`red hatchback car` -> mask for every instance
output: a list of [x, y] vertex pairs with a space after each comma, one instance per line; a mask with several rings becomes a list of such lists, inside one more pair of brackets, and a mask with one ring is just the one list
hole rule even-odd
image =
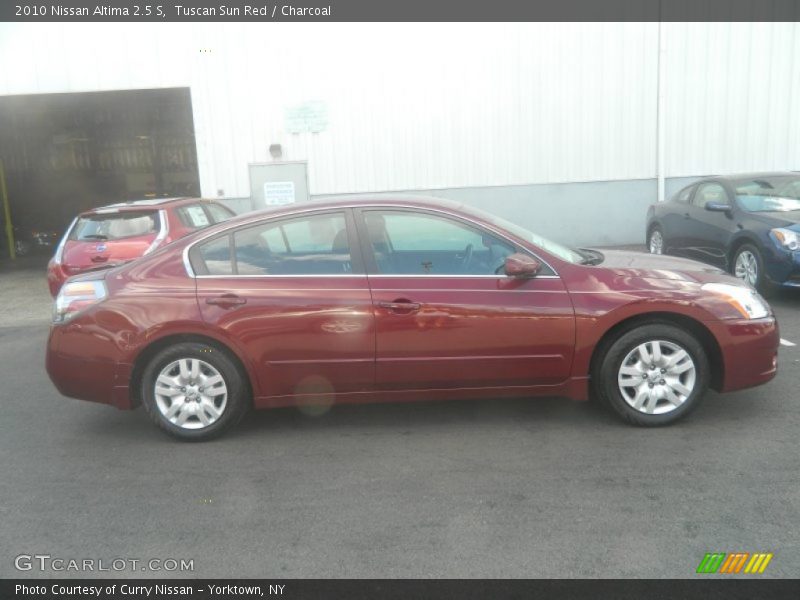
[[48, 283], [51, 294], [55, 297], [67, 277], [86, 271], [132, 260], [152, 252], [161, 245], [213, 224], [229, 219], [235, 214], [223, 205], [209, 200], [192, 198], [172, 198], [166, 199], [138, 200], [96, 208], [82, 213], [71, 223], [48, 265]]
[[684, 416], [698, 404], [708, 387], [726, 392], [769, 382], [775, 375], [779, 334], [771, 309], [752, 289], [718, 269], [684, 259], [619, 251], [574, 250], [544, 239], [516, 225], [456, 203], [416, 199], [346, 200], [307, 203], [241, 216], [189, 236], [130, 264], [70, 279], [57, 296], [47, 352], [47, 371], [61, 394], [129, 409], [141, 403], [158, 426], [183, 439], [208, 439], [234, 423], [249, 409], [295, 405], [517, 396], [562, 396], [585, 401], [592, 391], [631, 423], [647, 426], [666, 425]]

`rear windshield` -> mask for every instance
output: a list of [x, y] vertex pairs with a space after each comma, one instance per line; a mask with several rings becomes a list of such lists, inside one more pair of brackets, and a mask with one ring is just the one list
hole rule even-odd
[[158, 211], [138, 212], [131, 211], [106, 214], [97, 214], [80, 217], [68, 236], [70, 240], [86, 241], [97, 240], [115, 240], [152, 234], [156, 233], [160, 227]]

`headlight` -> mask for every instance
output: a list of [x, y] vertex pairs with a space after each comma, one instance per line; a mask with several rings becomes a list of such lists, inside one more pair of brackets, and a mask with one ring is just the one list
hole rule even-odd
[[789, 250], [794, 251], [800, 249], [800, 235], [796, 232], [792, 230], [783, 228], [775, 228], [770, 232], [779, 245]]
[[702, 290], [710, 292], [724, 296], [728, 303], [734, 307], [743, 317], [751, 319], [756, 319], [765, 317], [769, 315], [769, 308], [765, 301], [753, 290], [747, 287], [721, 283], [707, 283], [702, 286]]
[[107, 297], [107, 291], [105, 283], [101, 280], [68, 282], [62, 286], [55, 301], [53, 316], [53, 322], [62, 323], [67, 321], [83, 310]]

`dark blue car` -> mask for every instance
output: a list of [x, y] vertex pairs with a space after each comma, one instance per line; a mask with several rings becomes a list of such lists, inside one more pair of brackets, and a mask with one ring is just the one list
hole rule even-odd
[[646, 236], [649, 252], [656, 254], [669, 254], [694, 259], [720, 267], [764, 292], [771, 292], [779, 286], [800, 287], [800, 173], [764, 173], [706, 178], [685, 187], [668, 201], [652, 205], [648, 210]]

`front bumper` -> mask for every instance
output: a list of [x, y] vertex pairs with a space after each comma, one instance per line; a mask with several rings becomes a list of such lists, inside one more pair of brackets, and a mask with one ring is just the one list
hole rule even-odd
[[720, 321], [706, 322], [720, 346], [722, 363], [722, 375], [720, 391], [727, 392], [748, 388], [763, 384], [774, 378], [777, 372], [777, 356], [780, 339], [778, 324], [773, 316], [764, 319]]
[[792, 288], [800, 288], [800, 251], [792, 251], [776, 248], [768, 248], [764, 260], [764, 267], [767, 278], [776, 285]]

